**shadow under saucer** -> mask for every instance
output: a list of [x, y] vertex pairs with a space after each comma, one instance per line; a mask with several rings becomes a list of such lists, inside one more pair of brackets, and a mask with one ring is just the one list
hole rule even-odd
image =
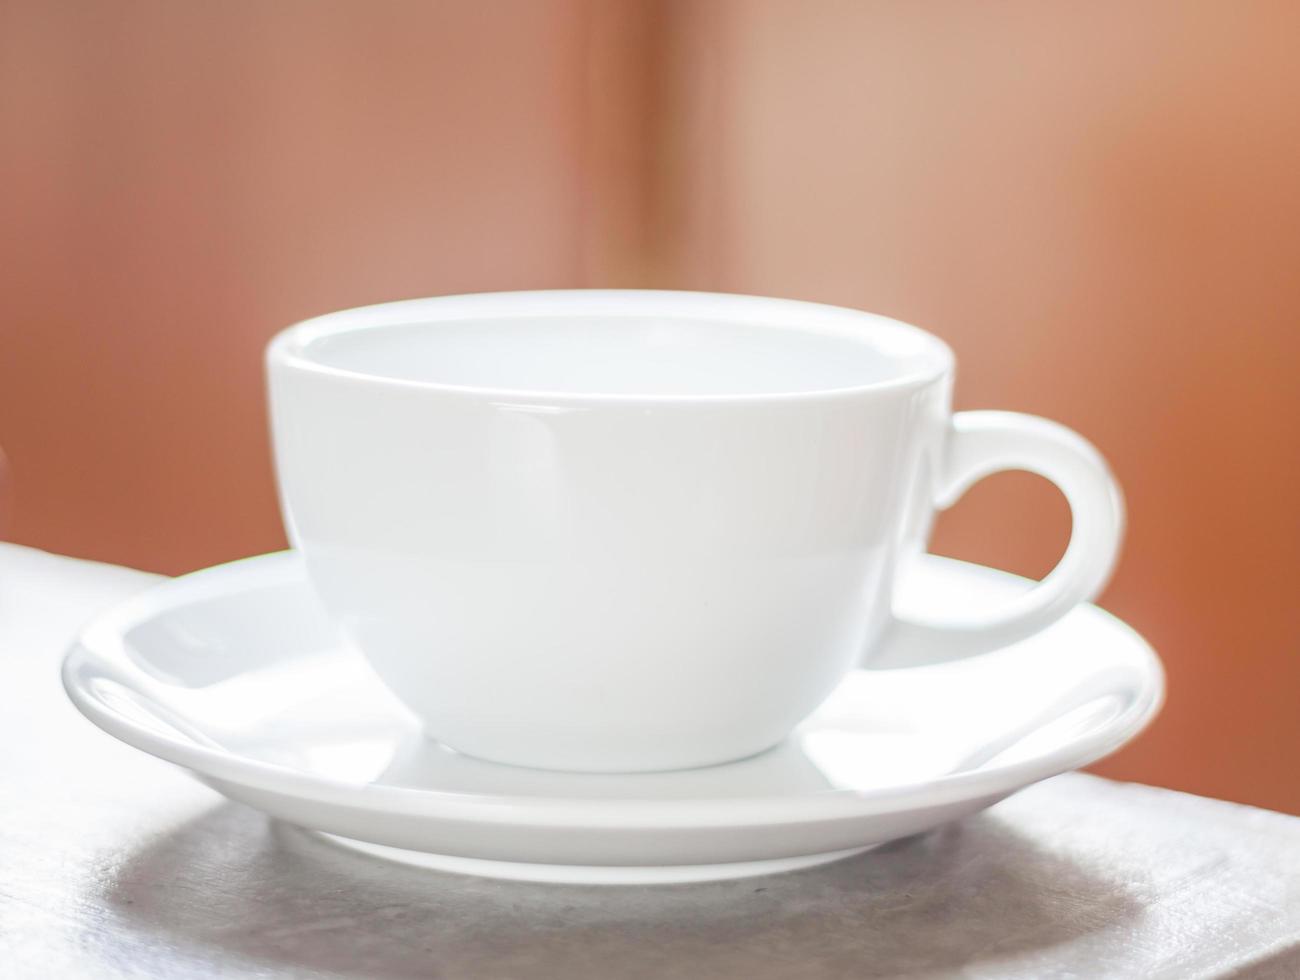
[[108, 907], [127, 927], [154, 938], [140, 943], [138, 967], [174, 967], [179, 958], [232, 970], [287, 966], [332, 976], [377, 978], [494, 976], [651, 977], [688, 967], [692, 976], [751, 977], [798, 964], [800, 976], [880, 977], [929, 974], [1046, 949], [1131, 920], [1141, 912], [1124, 887], [1036, 843], [995, 811], [822, 867], [765, 878], [646, 888], [618, 888], [509, 882], [409, 867], [328, 846], [298, 833], [279, 834], [259, 813], [226, 803], [122, 860], [103, 886]]

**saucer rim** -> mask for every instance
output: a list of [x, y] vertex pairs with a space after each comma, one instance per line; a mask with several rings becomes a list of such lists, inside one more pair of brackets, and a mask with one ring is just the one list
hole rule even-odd
[[[1157, 715], [1165, 699], [1165, 673], [1152, 647], [1131, 626], [1090, 603], [1081, 608], [1134, 639], [1134, 665], [1143, 677], [1132, 703], [1100, 726], [1041, 755], [1005, 764], [868, 790], [836, 789], [794, 797], [592, 798], [491, 795], [345, 781], [203, 745], [179, 735], [164, 734], [134, 722], [95, 697], [78, 678], [84, 668], [103, 676], [124, 672], [140, 676], [127, 657], [124, 636], [132, 628], [173, 609], [204, 599], [292, 584], [303, 579], [302, 565], [295, 552], [283, 551], [236, 560], [158, 583], [89, 622], [70, 646], [60, 669], [64, 690], [76, 708], [96, 726], [126, 744], [205, 777], [300, 800], [386, 814], [516, 825], [623, 827], [644, 819], [659, 828], [771, 824], [776, 819], [795, 824], [883, 815], [1007, 794], [1033, 783], [1091, 764], [1136, 737]], [[1011, 582], [1026, 580], [999, 569], [929, 554], [924, 560]]]

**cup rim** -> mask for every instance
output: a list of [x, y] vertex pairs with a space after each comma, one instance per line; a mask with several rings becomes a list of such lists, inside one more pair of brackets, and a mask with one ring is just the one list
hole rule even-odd
[[[956, 356], [944, 341], [921, 328], [884, 316], [855, 309], [806, 301], [741, 294], [666, 290], [610, 289], [558, 289], [458, 294], [403, 300], [341, 310], [303, 320], [278, 332], [267, 345], [267, 368], [286, 368], [348, 382], [490, 399], [577, 403], [716, 404], [811, 400], [869, 395], [923, 387], [952, 373]], [[870, 329], [876, 348], [894, 346], [912, 356], [921, 355], [922, 364], [883, 378], [846, 386], [734, 393], [679, 393], [578, 391], [452, 383], [400, 377], [328, 364], [311, 356], [310, 346], [320, 339], [359, 331], [439, 321], [519, 317], [551, 317], [564, 315], [681, 317], [774, 327], [795, 316], [795, 329], [862, 342], [864, 326]]]

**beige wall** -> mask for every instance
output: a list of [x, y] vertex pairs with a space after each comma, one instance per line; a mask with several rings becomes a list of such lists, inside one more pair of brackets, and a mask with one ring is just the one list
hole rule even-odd
[[26, 0], [0, 5], [0, 187], [5, 188], [0, 233], [0, 441], [12, 468], [12, 538], [56, 550], [174, 573], [282, 545], [265, 431], [260, 351], [273, 331], [302, 317], [344, 306], [414, 295], [495, 288], [577, 285], [581, 260], [585, 71], [583, 6], [574, 2], [376, 3], [277, 0], [273, 3], [73, 2]]
[[[302, 316], [355, 303], [447, 291], [573, 285], [664, 285], [790, 295], [860, 306], [912, 320], [949, 338], [962, 359], [958, 404], [1039, 412], [1080, 428], [1107, 452], [1128, 492], [1132, 525], [1125, 559], [1104, 603], [1152, 637], [1170, 669], [1170, 705], [1151, 732], [1100, 771], [1300, 812], [1296, 691], [1300, 689], [1300, 524], [1294, 505], [1300, 472], [1300, 60], [1293, 57], [1300, 7], [1282, 2], [1090, 4], [722, 0], [208, 4], [13, 1], [0, 8], [0, 268], [0, 443], [10, 456], [11, 539], [170, 572], [281, 546], [263, 424], [260, 348], [273, 330]], [[938, 549], [1036, 575], [1048, 568], [1068, 531], [1066, 508], [1037, 479], [1005, 475], [978, 486], [939, 526]]]

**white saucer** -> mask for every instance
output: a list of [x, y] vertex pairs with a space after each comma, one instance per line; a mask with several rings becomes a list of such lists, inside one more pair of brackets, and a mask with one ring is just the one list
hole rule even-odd
[[[449, 871], [546, 881], [630, 883], [693, 881], [786, 871], [828, 861], [971, 814], [1034, 782], [1092, 762], [1130, 740], [1157, 712], [1163, 695], [1163, 671], [1149, 646], [1127, 626], [1095, 607], [1082, 607], [1033, 640], [967, 661], [855, 673], [784, 745], [751, 759], [706, 769], [629, 776], [555, 773], [502, 766], [461, 756], [430, 741], [354, 653], [343, 647], [307, 588], [297, 556], [283, 553], [237, 562], [165, 582], [87, 626], [64, 663], [63, 682], [74, 703], [95, 724], [128, 744], [189, 769], [228, 797], [358, 849]], [[969, 564], [927, 556], [913, 576], [913, 599], [940, 609], [994, 601], [1025, 586], [1025, 580]], [[925, 651], [884, 650], [880, 662], [925, 661]]]

